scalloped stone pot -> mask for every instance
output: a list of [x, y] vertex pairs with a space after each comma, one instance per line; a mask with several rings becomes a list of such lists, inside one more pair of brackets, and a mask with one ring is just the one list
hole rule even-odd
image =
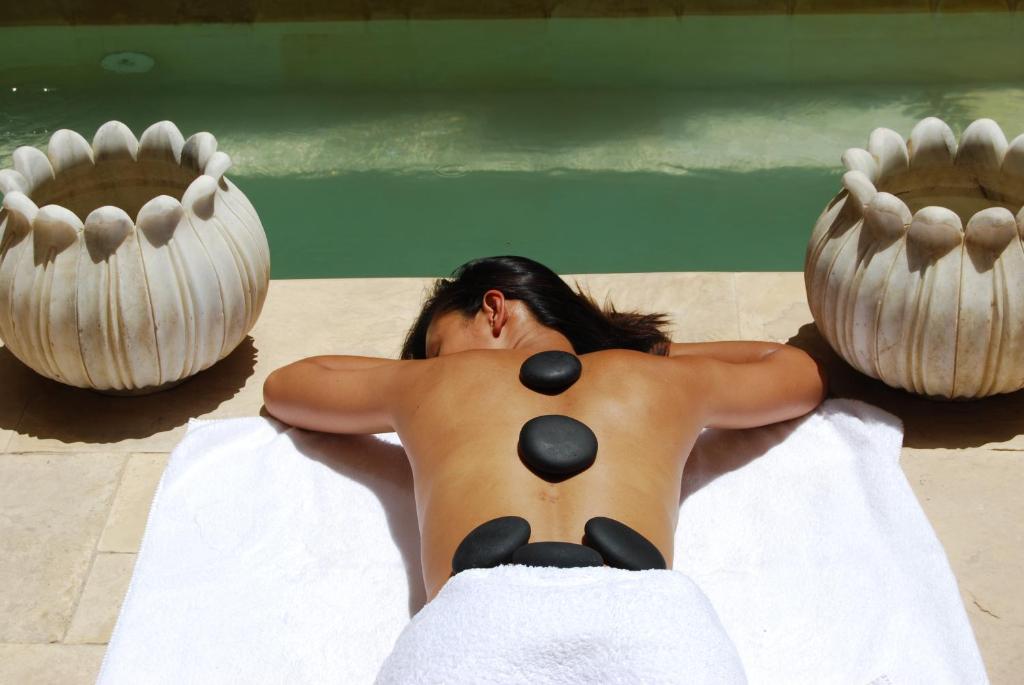
[[14, 169], [0, 170], [0, 189], [4, 194], [0, 228], [0, 337], [16, 357], [42, 375], [70, 385], [112, 393], [145, 393], [168, 387], [214, 364], [237, 346], [256, 322], [268, 292], [270, 264], [268, 242], [252, 203], [223, 175], [232, 163], [209, 132], [196, 133], [186, 141], [171, 121], [152, 124], [138, 140], [127, 126], [114, 120], [98, 128], [91, 145], [75, 131], [61, 129], [51, 136], [46, 154], [33, 147], [19, 147], [13, 154]]
[[805, 260], [805, 286], [811, 311], [818, 328], [834, 350], [856, 369], [891, 386], [936, 399], [970, 399], [1024, 388], [1024, 210], [1024, 133], [1008, 143], [1000, 127], [990, 119], [975, 120], [964, 130], [959, 143], [944, 121], [930, 116], [915, 125], [907, 142], [895, 131], [879, 127], [870, 134], [867, 150], [852, 148], [843, 153], [843, 189], [820, 215], [809, 242]]

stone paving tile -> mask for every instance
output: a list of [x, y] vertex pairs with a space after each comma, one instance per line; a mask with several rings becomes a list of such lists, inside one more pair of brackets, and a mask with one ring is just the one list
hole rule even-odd
[[88, 685], [96, 682], [105, 649], [104, 645], [23, 644], [0, 644], [0, 683], [15, 685]]
[[82, 589], [98, 539], [104, 525], [126, 458], [124, 454], [103, 453], [99, 454], [0, 454], [0, 538], [3, 542], [0, 557], [0, 642], [52, 642], [62, 639]]
[[260, 354], [259, 365], [266, 363], [273, 368], [301, 357], [319, 354], [347, 354], [397, 358], [405, 334], [418, 313], [432, 279], [418, 278], [361, 278], [342, 281], [335, 279], [318, 279], [274, 281], [263, 312], [251, 334], [259, 341]]
[[964, 449], [922, 449], [904, 448], [901, 463], [910, 483], [944, 547], [955, 575], [992, 683], [1017, 683], [1024, 668], [1024, 594], [1020, 589], [1020, 572], [1024, 567], [1024, 497], [1024, 452], [976, 448]]
[[38, 375], [20, 362], [0, 341], [0, 385], [3, 389], [0, 393], [0, 451], [4, 451], [14, 435], [14, 430], [21, 419], [29, 399], [36, 393]]
[[902, 390], [890, 387], [855, 370], [829, 351], [830, 382], [835, 396], [848, 397], [862, 400], [880, 407], [900, 417], [905, 424], [904, 446], [919, 448], [962, 448], [981, 447], [1004, 449], [1024, 449], [1024, 390], [970, 401], [941, 401], [925, 399]]
[[111, 396], [68, 386], [36, 376], [30, 389], [30, 400], [7, 449], [12, 452], [44, 451], [97, 452], [108, 451], [114, 443], [119, 451], [139, 451], [168, 452], [179, 442], [189, 418], [210, 412], [233, 397], [252, 373], [256, 352], [251, 338], [246, 338], [240, 346], [219, 363], [171, 389], [149, 395], [130, 397]]
[[801, 327], [813, 321], [807, 301], [802, 272], [739, 272], [735, 274], [740, 336], [744, 339], [783, 342], [798, 334]]
[[571, 285], [578, 277], [581, 285], [588, 289], [598, 304], [603, 305], [608, 297], [619, 311], [634, 310], [667, 313], [673, 321], [672, 338], [681, 342], [699, 342], [711, 340], [737, 339], [739, 335], [736, 292], [734, 274], [730, 272], [687, 272], [683, 273], [606, 274], [571, 276], [567, 277]]
[[133, 553], [138, 551], [156, 489], [167, 463], [169, 455], [161, 454], [140, 453], [130, 455], [114, 499], [106, 525], [103, 530], [97, 548], [101, 552], [118, 552]]
[[87, 643], [94, 644], [106, 644], [109, 640], [129, 585], [135, 563], [136, 555], [119, 553], [98, 553], [95, 558], [79, 602], [63, 642], [67, 644]]

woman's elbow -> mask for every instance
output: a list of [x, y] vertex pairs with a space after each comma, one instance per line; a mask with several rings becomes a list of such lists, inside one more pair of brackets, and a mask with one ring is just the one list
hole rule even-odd
[[788, 393], [792, 401], [802, 410], [799, 415], [803, 415], [814, 410], [826, 399], [828, 391], [828, 379], [823, 366], [812, 356], [803, 349], [786, 344], [771, 355], [778, 355], [779, 362], [786, 364], [783, 377], [789, 389]]
[[281, 415], [281, 403], [283, 392], [283, 387], [284, 381], [282, 372], [283, 367], [271, 372], [263, 383], [263, 402], [267, 412], [276, 418], [283, 419]]
[[806, 379], [808, 399], [811, 404], [809, 411], [819, 406], [827, 398], [829, 387], [829, 380], [823, 364], [804, 350], [794, 347], [803, 358], [806, 371], [804, 375]]

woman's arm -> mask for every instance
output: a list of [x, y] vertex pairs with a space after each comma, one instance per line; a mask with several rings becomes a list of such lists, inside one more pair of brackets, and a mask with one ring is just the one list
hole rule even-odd
[[761, 341], [725, 341], [721, 342], [673, 344], [675, 354], [692, 372], [691, 378], [701, 385], [701, 393], [707, 413], [705, 424], [710, 427], [729, 428], [745, 428], [765, 425], [801, 416], [815, 409], [827, 396], [828, 380], [822, 365], [802, 349], [787, 344]]
[[757, 361], [787, 345], [764, 341], [714, 341], [693, 343], [687, 342], [674, 342], [670, 344], [667, 356], [672, 357], [691, 355], [710, 357], [720, 361], [735, 363], [745, 363]]
[[319, 355], [305, 358], [296, 363], [316, 364], [328, 370], [356, 370], [376, 367], [388, 364], [394, 360], [385, 358], [345, 355]]
[[411, 367], [419, 368], [418, 362], [359, 356], [330, 355], [306, 358], [272, 371], [264, 383], [264, 404], [272, 416], [297, 427], [326, 432], [360, 434], [388, 432], [394, 430], [394, 412], [411, 382]]

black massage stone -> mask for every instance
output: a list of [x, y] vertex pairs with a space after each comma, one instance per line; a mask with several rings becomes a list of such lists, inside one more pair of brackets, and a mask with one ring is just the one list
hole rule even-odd
[[581, 375], [582, 365], [578, 357], [570, 353], [557, 350], [552, 350], [534, 354], [524, 361], [520, 370], [520, 380], [523, 385], [534, 391], [545, 394], [559, 394], [575, 383]]
[[575, 475], [592, 465], [596, 457], [598, 445], [597, 439], [592, 430], [580, 421], [564, 415], [542, 415], [529, 420], [521, 429], [519, 441], [519, 449], [524, 462], [533, 470], [546, 475], [559, 476]]
[[563, 568], [569, 568], [591, 566], [603, 566], [604, 562], [601, 556], [596, 550], [580, 544], [564, 542], [537, 542], [527, 544], [515, 550], [511, 563], [529, 566], [551, 566]]
[[461, 542], [453, 555], [452, 566], [453, 575], [470, 568], [488, 568], [502, 564], [512, 563], [513, 552], [528, 542], [532, 529], [526, 519], [516, 516], [505, 516], [490, 520], [476, 527]]
[[593, 517], [585, 525], [585, 543], [598, 551], [609, 566], [631, 570], [666, 569], [665, 559], [657, 548], [642, 535], [630, 527], [616, 520], [605, 517]]

